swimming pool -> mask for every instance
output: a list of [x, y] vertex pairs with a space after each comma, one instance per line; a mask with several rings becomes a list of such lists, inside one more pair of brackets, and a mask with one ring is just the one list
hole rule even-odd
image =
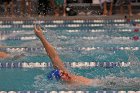
[[[70, 91], [67, 93], [74, 93], [74, 91], [82, 91], [77, 93], [91, 93], [99, 91], [99, 92], [106, 91], [113, 93], [115, 93], [118, 91], [140, 91], [140, 78], [139, 80], [140, 74], [139, 64], [140, 54], [139, 50], [140, 44], [139, 38], [140, 34], [139, 32], [140, 28], [134, 25], [140, 23], [140, 19], [136, 19], [128, 20], [123, 19], [105, 20], [101, 19], [89, 20], [36, 20], [31, 19], [29, 20], [25, 20], [7, 21], [9, 20], [0, 21], [0, 41], [1, 45], [0, 50], [7, 52], [11, 54], [10, 58], [0, 60], [0, 91], [23, 91], [21, 92], [29, 91], [41, 91], [39, 92], [48, 91], [48, 92], [55, 91], [51, 93], [57, 93], [56, 91]], [[84, 87], [80, 86], [75, 88], [76, 87], [70, 87], [63, 83], [62, 82], [50, 81], [47, 78], [47, 73], [52, 70], [52, 67], [49, 59], [46, 54], [42, 45], [38, 38], [34, 35], [33, 28], [35, 23], [40, 24], [44, 30], [44, 33], [46, 37], [54, 46], [57, 50], [60, 56], [65, 63], [68, 69], [73, 73], [77, 75], [81, 75], [90, 78], [96, 78], [103, 79], [108, 82], [109, 81], [115, 81], [115, 85], [110, 83], [99, 87], [95, 86], [89, 87]], [[134, 82], [128, 81], [128, 79]]]

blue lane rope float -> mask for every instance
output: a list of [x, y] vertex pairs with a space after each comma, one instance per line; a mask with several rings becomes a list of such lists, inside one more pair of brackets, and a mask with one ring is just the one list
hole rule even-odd
[[20, 62], [16, 63], [0, 63], [0, 68], [22, 68], [22, 63]]

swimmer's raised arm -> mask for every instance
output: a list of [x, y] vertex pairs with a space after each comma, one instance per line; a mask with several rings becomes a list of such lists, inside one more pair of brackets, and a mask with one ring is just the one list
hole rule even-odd
[[53, 46], [49, 43], [43, 34], [42, 30], [39, 25], [38, 27], [36, 26], [35, 25], [34, 31], [36, 35], [37, 37], [38, 35], [38, 37], [41, 41], [48, 55], [52, 62], [54, 68], [61, 70], [66, 71], [68, 72], [64, 65], [64, 64], [57, 53]]
[[[65, 68], [64, 64], [57, 53], [53, 46], [49, 43], [43, 34], [42, 29], [40, 27], [36, 27], [36, 25], [34, 31], [37, 36], [38, 36], [42, 43], [47, 53], [51, 60], [54, 67], [55, 68], [59, 70], [59, 74], [61, 74], [60, 76], [62, 80], [63, 80], [70, 84], [79, 85], [77, 86], [82, 85], [92, 85], [93, 79], [89, 79], [85, 77], [81, 76], [79, 76], [72, 74]], [[99, 80], [94, 80], [94, 83], [97, 83], [98, 81]], [[56, 74], [58, 74], [57, 72]]]

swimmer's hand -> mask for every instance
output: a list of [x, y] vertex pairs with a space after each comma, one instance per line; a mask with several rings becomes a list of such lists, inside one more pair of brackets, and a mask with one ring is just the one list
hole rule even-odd
[[36, 36], [41, 37], [43, 36], [43, 32], [40, 26], [36, 26], [35, 24], [34, 31], [36, 35]]

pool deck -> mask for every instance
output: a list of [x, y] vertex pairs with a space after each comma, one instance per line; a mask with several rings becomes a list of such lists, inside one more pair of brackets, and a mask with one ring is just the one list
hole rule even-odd
[[130, 17], [128, 15], [114, 15], [110, 16], [96, 15], [93, 15], [89, 16], [67, 16], [63, 17], [65, 16], [61, 16], [55, 17], [57, 16], [52, 16], [38, 17], [0, 17], [0, 21], [7, 21], [5, 20], [14, 21], [12, 20], [17, 21], [24, 20], [22, 21], [27, 20], [35, 20], [33, 19], [40, 20], [98, 20], [96, 19], [101, 20], [109, 20], [120, 19], [124, 19], [125, 17], [126, 16], [128, 17], [126, 18], [135, 19], [140, 19], [140, 15], [134, 15]]

